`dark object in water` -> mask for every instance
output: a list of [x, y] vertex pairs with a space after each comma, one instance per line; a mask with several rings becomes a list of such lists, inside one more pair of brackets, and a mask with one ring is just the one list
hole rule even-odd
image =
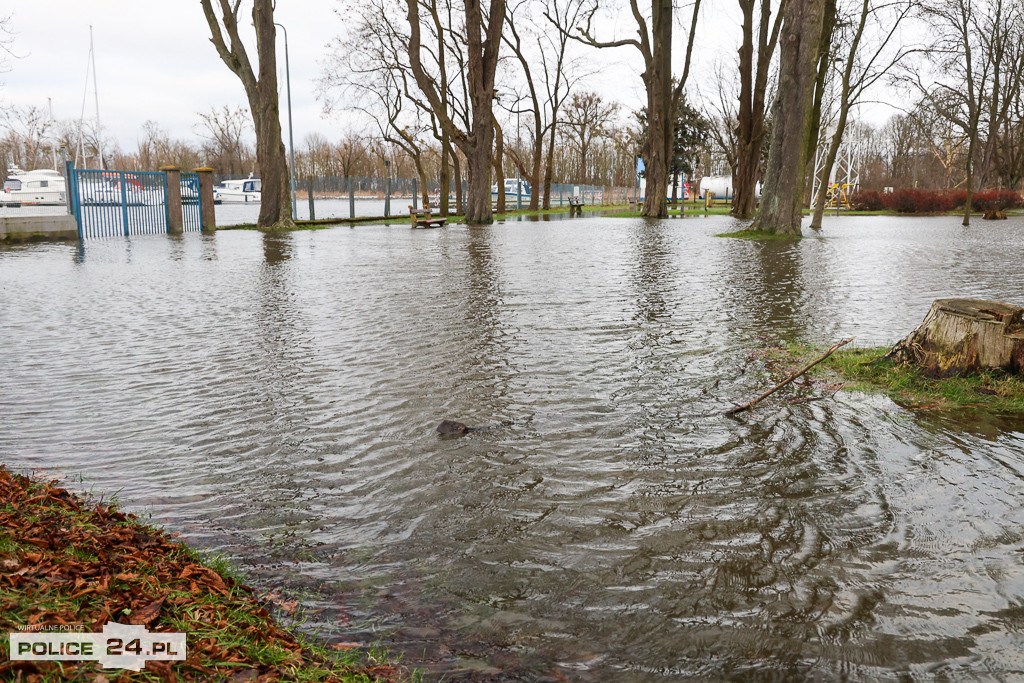
[[471, 429], [465, 424], [451, 420], [445, 420], [440, 423], [436, 429], [436, 431], [442, 434], [464, 434]]

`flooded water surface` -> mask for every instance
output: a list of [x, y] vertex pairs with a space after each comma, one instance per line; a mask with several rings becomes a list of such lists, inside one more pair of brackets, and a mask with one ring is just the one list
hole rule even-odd
[[[912, 413], [879, 396], [843, 391], [830, 401], [791, 403], [782, 396], [734, 418], [721, 413], [771, 385], [753, 351], [774, 340], [827, 344], [856, 334], [859, 346], [889, 344], [916, 327], [935, 298], [962, 295], [1024, 304], [1024, 219], [960, 228], [957, 219], [844, 218], [798, 243], [762, 243], [713, 237], [736, 226], [728, 217], [661, 221], [590, 218], [425, 230], [379, 226], [272, 235], [240, 232], [0, 248], [0, 460], [19, 469], [45, 468], [144, 512], [196, 544], [230, 554], [259, 582], [279, 584], [303, 600], [311, 627], [338, 641], [382, 642], [433, 677], [457, 679], [628, 681], [784, 677], [1014, 677], [1024, 672], [1024, 423], [1011, 417]], [[484, 428], [461, 437], [440, 436], [433, 428], [446, 417]]]

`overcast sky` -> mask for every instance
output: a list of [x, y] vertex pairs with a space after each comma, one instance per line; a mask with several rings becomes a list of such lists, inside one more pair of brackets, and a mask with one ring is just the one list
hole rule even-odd
[[[8, 72], [0, 76], [3, 85], [0, 96], [5, 104], [48, 106], [50, 100], [56, 119], [76, 119], [81, 115], [89, 52], [89, 25], [93, 27], [100, 115], [105, 134], [115, 137], [124, 149], [133, 150], [143, 122], [153, 119], [175, 137], [192, 138], [197, 112], [225, 104], [245, 105], [243, 86], [216, 55], [198, 0], [159, 2], [151, 0], [27, 0], [17, 3], [0, 2], [0, 14], [9, 12], [15, 37], [14, 52], [24, 58], [12, 60]], [[275, 17], [288, 31], [296, 144], [311, 130], [325, 131], [332, 125], [321, 118], [321, 107], [315, 97], [315, 81], [319, 74], [318, 60], [326, 43], [341, 30], [341, 23], [333, 12], [334, 0], [281, 0]], [[91, 81], [86, 102], [86, 118], [96, 116]], [[282, 76], [284, 68], [284, 42], [279, 30], [279, 59]]]
[[[0, 15], [10, 12], [15, 41], [12, 49], [22, 58], [11, 60], [8, 73], [0, 75], [0, 101], [7, 105], [51, 106], [55, 119], [75, 119], [81, 116], [84, 98], [86, 118], [96, 117], [92, 83], [85, 93], [89, 48], [89, 26], [93, 27], [100, 115], [105, 134], [115, 138], [125, 151], [134, 150], [143, 122], [154, 120], [174, 137], [194, 139], [197, 113], [221, 105], [246, 105], [242, 85], [220, 60], [210, 40], [199, 1], [111, 0], [24, 0], [18, 3], [0, 2]], [[300, 148], [305, 134], [316, 130], [331, 139], [338, 139], [351, 121], [323, 118], [321, 105], [316, 98], [316, 85], [327, 44], [346, 28], [334, 11], [338, 0], [278, 0], [276, 18], [288, 31], [296, 148]], [[635, 110], [644, 103], [635, 48], [588, 52], [590, 62], [599, 65], [600, 73], [587, 85]], [[698, 31], [700, 38], [692, 83], [698, 85], [717, 59], [732, 64], [739, 30], [731, 13], [722, 14], [721, 5], [733, 10], [735, 3], [711, 2]], [[636, 31], [627, 16], [620, 23], [610, 19], [601, 26], [602, 38], [621, 37]], [[279, 30], [279, 64], [282, 93], [282, 124], [287, 125], [284, 95], [284, 42]]]

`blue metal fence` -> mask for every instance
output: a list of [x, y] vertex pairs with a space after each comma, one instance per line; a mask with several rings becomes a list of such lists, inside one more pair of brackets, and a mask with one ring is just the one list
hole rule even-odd
[[181, 173], [181, 191], [183, 231], [188, 232], [200, 232], [202, 228], [202, 215], [200, 202], [199, 177], [196, 173]]
[[86, 170], [74, 169], [71, 189], [73, 210], [78, 222], [80, 239], [123, 235], [167, 234], [169, 227], [166, 181], [166, 174], [158, 172], [135, 172]]

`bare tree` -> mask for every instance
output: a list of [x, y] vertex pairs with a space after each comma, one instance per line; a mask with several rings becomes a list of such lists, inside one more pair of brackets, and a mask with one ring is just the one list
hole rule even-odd
[[[864, 92], [875, 84], [908, 56], [920, 49], [914, 46], [899, 44], [893, 52], [888, 49], [899, 35], [898, 31], [915, 6], [914, 0], [899, 0], [879, 3], [872, 0], [858, 0], [860, 5], [856, 21], [844, 23], [839, 42], [846, 57], [840, 61], [842, 71], [838, 82], [837, 115], [834, 132], [831, 138], [822, 169], [822, 180], [814, 204], [811, 228], [820, 228], [824, 211], [828, 180], [831, 176], [845, 132], [851, 107], [859, 102]], [[877, 39], [870, 45], [865, 43], [865, 32], [869, 25]]]
[[609, 41], [599, 40], [594, 33], [594, 20], [600, 5], [595, 1], [584, 14], [584, 26], [580, 27], [578, 40], [597, 48], [632, 46], [640, 52], [644, 62], [642, 77], [647, 94], [648, 131], [644, 152], [647, 186], [643, 215], [650, 217], [666, 217], [668, 213], [668, 191], [669, 169], [672, 154], [674, 114], [688, 77], [701, 0], [694, 0], [683, 71], [674, 88], [671, 74], [673, 18], [673, 4], [662, 0], [652, 0], [650, 19], [641, 11], [637, 0], [630, 0], [630, 7], [637, 26], [637, 37]]
[[220, 165], [217, 170], [229, 174], [242, 174], [247, 171], [246, 160], [250, 158], [250, 150], [245, 140], [252, 132], [252, 128], [244, 111], [241, 107], [234, 108], [224, 105], [219, 108], [213, 106], [209, 111], [196, 113], [200, 120], [193, 129], [207, 144], [208, 163]]
[[5, 131], [5, 135], [0, 144], [8, 160], [16, 166], [29, 170], [43, 166], [52, 165], [52, 155], [56, 148], [52, 139], [54, 123], [46, 110], [32, 105], [23, 107], [15, 106], [10, 108], [3, 113], [2, 127]]
[[425, 138], [437, 126], [432, 113], [410, 85], [411, 71], [407, 57], [408, 38], [400, 29], [392, 14], [395, 6], [384, 0], [367, 2], [356, 14], [357, 20], [347, 38], [335, 40], [333, 54], [320, 79], [320, 92], [327, 110], [340, 106], [363, 113], [376, 124], [379, 140], [401, 149], [413, 162], [420, 183], [425, 205], [429, 198], [428, 180], [424, 163], [426, 148]]
[[[1011, 0], [939, 0], [923, 6], [923, 12], [933, 28], [933, 48], [928, 52], [929, 58], [945, 79], [930, 86], [925, 85], [918, 74], [911, 74], [911, 80], [938, 113], [960, 128], [967, 139], [968, 148], [965, 161], [967, 197], [964, 208], [962, 225], [969, 226], [975, 186], [976, 156], [986, 142], [981, 140], [983, 122], [987, 114], [990, 130], [997, 131], [1009, 109], [1003, 86], [1020, 91], [1024, 56], [1019, 56], [1021, 34], [1016, 28], [1021, 20], [1021, 5]], [[986, 149], [983, 164], [993, 157]], [[982, 178], [988, 173], [984, 168]]]
[[592, 92], [581, 92], [573, 95], [565, 110], [562, 124], [567, 132], [566, 139], [573, 147], [578, 156], [578, 167], [574, 175], [577, 182], [588, 183], [591, 179], [587, 164], [589, 150], [594, 139], [607, 134], [610, 125], [618, 115], [619, 105], [613, 102], [606, 102], [599, 94]]
[[153, 121], [146, 121], [143, 125], [140, 137], [137, 142], [137, 165], [140, 170], [155, 171], [165, 165], [171, 165], [188, 170], [195, 168], [200, 165], [200, 152], [192, 145], [185, 141], [172, 139], [166, 130]]
[[773, 108], [773, 128], [760, 211], [749, 229], [781, 234], [800, 235], [809, 150], [811, 144], [814, 104], [823, 35], [831, 31], [825, 27], [826, 0], [788, 0], [783, 11], [783, 25], [780, 38], [782, 42], [778, 91]]
[[[519, 101], [515, 102], [518, 110], [528, 112], [533, 121], [533, 128], [529, 148], [530, 154], [528, 166], [520, 156], [519, 144], [516, 147], [515, 162], [521, 171], [521, 175], [525, 175], [534, 189], [531, 193], [529, 210], [537, 210], [539, 206], [539, 195], [538, 191], [543, 153], [543, 129], [544, 125], [540, 94], [534, 78], [531, 55], [527, 54], [523, 39], [528, 30], [529, 23], [527, 16], [531, 0], [515, 0], [507, 6], [506, 19], [506, 28], [503, 34], [503, 41], [512, 51], [520, 67], [527, 86], [526, 94], [529, 107], [525, 109], [520, 108]], [[499, 197], [503, 194], [502, 190], [503, 184], [499, 183]]]
[[[734, 189], [738, 171], [738, 156], [740, 144], [739, 140], [738, 107], [739, 97], [733, 87], [734, 73], [726, 72], [719, 63], [715, 69], [713, 96], [701, 98], [706, 118], [711, 122], [709, 133], [719, 153], [725, 160], [730, 170]], [[751, 201], [755, 197], [751, 189]], [[763, 127], [763, 105], [762, 107], [762, 129]], [[753, 200], [749, 209], [753, 211]], [[755, 174], [754, 182], [759, 178]], [[734, 213], [736, 205], [734, 198]]]
[[[451, 15], [442, 17], [436, 0], [406, 0], [409, 28], [409, 58], [411, 71], [418, 87], [436, 115], [439, 127], [465, 156], [469, 186], [465, 215], [467, 224], [488, 224], [492, 222], [491, 192], [490, 187], [492, 152], [494, 138], [493, 109], [495, 78], [505, 17], [505, 0], [490, 0], [486, 13], [478, 0], [463, 0], [461, 26], [453, 21]], [[464, 68], [461, 75], [464, 80], [469, 112], [461, 126], [452, 115], [435, 78], [435, 69], [444, 59], [423, 44], [424, 12], [428, 23], [440, 34], [464, 31], [466, 48]], [[461, 179], [456, 188], [461, 193]]]
[[258, 73], [254, 70], [239, 32], [239, 16], [243, 0], [218, 0], [219, 15], [214, 9], [212, 0], [200, 0], [211, 34], [211, 40], [222, 60], [241, 81], [248, 99], [256, 134], [256, 156], [262, 183], [262, 201], [257, 223], [259, 227], [272, 228], [293, 226], [290, 181], [280, 122], [276, 52], [276, 30], [274, 22], [275, 0], [253, 0], [252, 21], [255, 29], [258, 66]]
[[[767, 133], [766, 120], [766, 104], [768, 100], [770, 68], [777, 47], [787, 0], [781, 0], [772, 20], [772, 0], [738, 0], [743, 17], [741, 46], [739, 52], [739, 74], [740, 84], [739, 103], [736, 115], [736, 160], [733, 181], [733, 213], [740, 218], [749, 218], [754, 214], [757, 184], [762, 174], [763, 149]], [[757, 27], [755, 47], [755, 6], [757, 10]]]

